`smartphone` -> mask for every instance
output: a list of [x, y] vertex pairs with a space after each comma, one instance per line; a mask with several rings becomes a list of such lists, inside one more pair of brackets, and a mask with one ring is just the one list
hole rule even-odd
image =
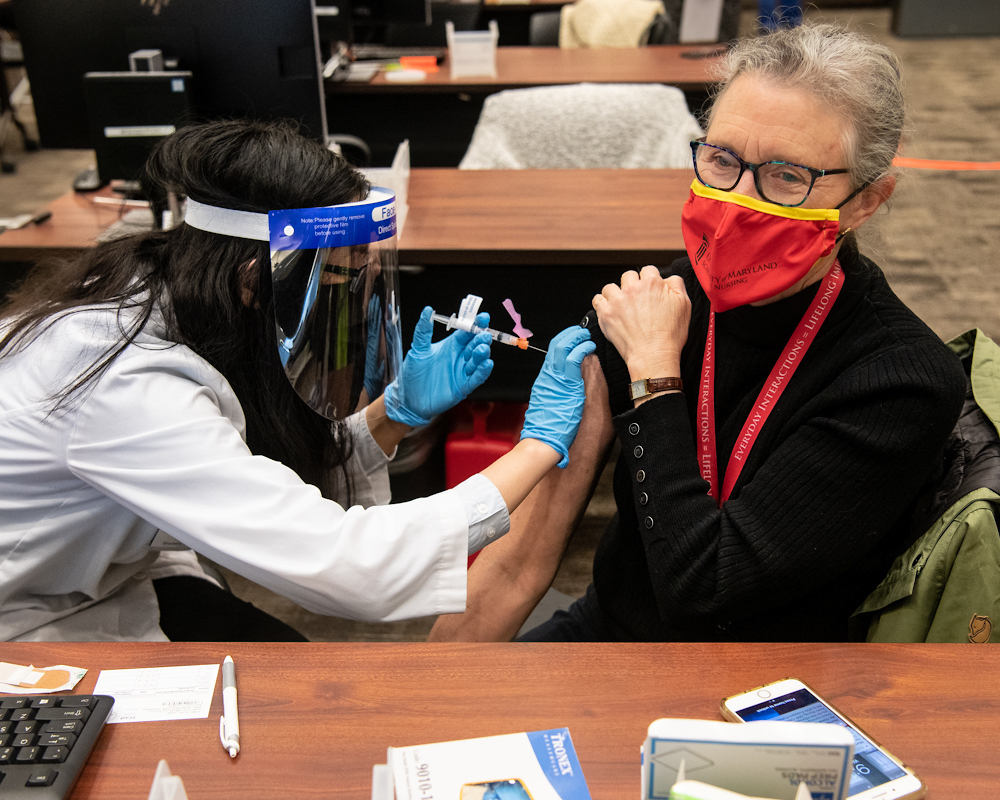
[[801, 681], [788, 678], [722, 700], [721, 711], [723, 717], [735, 722], [749, 722], [763, 720], [835, 723], [848, 728], [855, 738], [855, 752], [848, 796], [854, 800], [898, 800], [924, 797], [926, 790], [924, 783], [909, 769]]

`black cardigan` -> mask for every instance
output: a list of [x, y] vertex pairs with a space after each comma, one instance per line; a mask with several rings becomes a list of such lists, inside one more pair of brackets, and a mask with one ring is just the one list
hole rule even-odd
[[[845, 640], [849, 615], [882, 578], [903, 544], [909, 507], [940, 461], [944, 444], [962, 408], [966, 380], [958, 358], [892, 292], [877, 266], [855, 253], [840, 254], [846, 280], [833, 309], [759, 435], [729, 500], [719, 509], [698, 469], [694, 436], [698, 384], [710, 308], [686, 258], [663, 272], [682, 276], [693, 305], [689, 337], [681, 357], [685, 393], [658, 396], [633, 409], [627, 390], [629, 379], [625, 363], [596, 326], [590, 325], [608, 384], [614, 422], [622, 448], [613, 479], [618, 511], [597, 549], [591, 598], [597, 602], [597, 624], [608, 638], [627, 640]], [[743, 306], [717, 315], [716, 402], [717, 464], [722, 471], [768, 374], [819, 287], [817, 283], [792, 297], [763, 307]]]

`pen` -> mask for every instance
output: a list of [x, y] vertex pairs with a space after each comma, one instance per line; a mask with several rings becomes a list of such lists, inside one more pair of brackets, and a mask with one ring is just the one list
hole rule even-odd
[[240, 749], [239, 734], [239, 726], [237, 702], [237, 691], [235, 677], [235, 665], [231, 656], [226, 655], [222, 665], [223, 675], [223, 715], [220, 719], [220, 739], [223, 746], [228, 752], [231, 758], [235, 758]]

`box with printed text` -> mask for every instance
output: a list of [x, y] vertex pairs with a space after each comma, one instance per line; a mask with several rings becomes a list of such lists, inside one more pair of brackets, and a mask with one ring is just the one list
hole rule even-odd
[[388, 748], [388, 765], [392, 775], [396, 800], [590, 800], [590, 795], [568, 728], [555, 729], [412, 746]]

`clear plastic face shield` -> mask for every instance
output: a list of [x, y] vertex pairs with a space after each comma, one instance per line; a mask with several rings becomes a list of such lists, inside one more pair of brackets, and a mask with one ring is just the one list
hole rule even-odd
[[330, 419], [342, 419], [377, 398], [398, 373], [402, 361], [395, 207], [395, 195], [388, 190], [374, 186], [366, 200], [327, 207], [275, 211], [265, 214], [208, 206], [188, 198], [184, 220], [191, 227], [218, 234], [269, 242], [278, 354], [287, 376], [297, 393], [314, 411]]
[[395, 207], [395, 196], [391, 191], [374, 186], [366, 200], [329, 207], [273, 211], [268, 214], [272, 280], [278, 352], [287, 376], [297, 393], [313, 410], [330, 419], [342, 419], [377, 398], [398, 373], [402, 361]]

